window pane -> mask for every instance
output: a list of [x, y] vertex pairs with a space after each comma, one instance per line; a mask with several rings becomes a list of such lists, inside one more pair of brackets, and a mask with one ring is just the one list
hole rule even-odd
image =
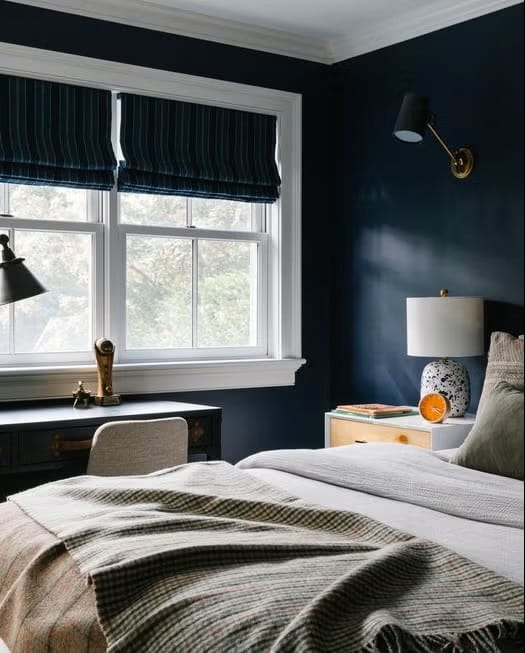
[[121, 223], [144, 225], [169, 226], [186, 226], [187, 203], [185, 198], [172, 196], [126, 193], [119, 193], [120, 203], [120, 219]]
[[6, 304], [0, 307], [0, 354], [9, 352], [9, 335], [8, 331], [9, 323], [9, 308]]
[[127, 349], [186, 348], [192, 347], [192, 240], [128, 235], [127, 240]]
[[251, 211], [252, 205], [248, 203], [223, 200], [192, 198], [192, 225], [201, 228], [219, 229], [242, 230], [251, 230], [252, 226], [251, 219]]
[[93, 238], [91, 234], [38, 231], [15, 230], [14, 247], [18, 256], [25, 257], [27, 267], [50, 292], [15, 303], [15, 353], [73, 352], [90, 351], [93, 341], [91, 313], [91, 267]]
[[257, 244], [226, 241], [199, 240], [198, 307], [198, 347], [256, 346], [257, 340]]
[[87, 203], [88, 191], [83, 189], [74, 189], [48, 186], [16, 185], [9, 184], [10, 212], [15, 218], [79, 221], [87, 221]]

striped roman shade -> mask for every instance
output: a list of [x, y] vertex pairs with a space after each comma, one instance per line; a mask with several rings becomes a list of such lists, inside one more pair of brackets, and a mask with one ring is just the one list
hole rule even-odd
[[116, 164], [111, 142], [111, 93], [107, 91], [19, 77], [0, 76], [0, 181], [21, 184], [39, 184], [107, 190], [114, 186], [114, 171]]
[[120, 165], [118, 179], [119, 191], [190, 196], [263, 203], [274, 202], [278, 197], [281, 182], [275, 159], [276, 145], [276, 117], [272, 116], [205, 105], [126, 94], [121, 94], [121, 144], [124, 160]]

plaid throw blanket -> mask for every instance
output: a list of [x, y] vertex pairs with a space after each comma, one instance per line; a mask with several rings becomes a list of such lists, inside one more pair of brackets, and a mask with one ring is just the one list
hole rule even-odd
[[224, 463], [188, 465], [145, 477], [104, 478], [80, 477], [44, 486], [11, 497], [24, 511], [62, 539], [81, 570], [94, 585], [99, 618], [110, 652], [264, 652], [370, 652], [498, 651], [500, 639], [519, 636], [523, 619], [523, 589], [435, 544], [411, 537], [361, 515], [313, 507]]

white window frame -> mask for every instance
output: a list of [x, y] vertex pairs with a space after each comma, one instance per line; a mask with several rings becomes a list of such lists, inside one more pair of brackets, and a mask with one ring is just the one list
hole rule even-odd
[[[49, 249], [53, 249], [53, 233], [78, 233], [91, 235], [92, 245], [90, 280], [91, 316], [90, 325], [91, 336], [104, 331], [104, 283], [103, 274], [96, 271], [104, 266], [104, 228], [98, 200], [100, 196], [99, 191], [87, 191], [86, 196], [86, 211], [85, 220], [72, 221], [35, 218], [10, 218], [12, 208], [9, 197], [9, 184], [0, 182], [0, 231], [8, 234], [11, 240], [10, 245], [16, 253], [17, 249], [16, 237], [12, 237], [13, 232], [22, 231], [43, 232], [48, 239]], [[89, 363], [92, 359], [92, 354], [87, 352], [18, 353], [13, 356], [0, 353], [0, 369], [17, 369], [27, 364], [28, 367], [65, 365], [72, 359], [77, 363]], [[14, 336], [13, 329], [14, 308], [16, 304], [8, 305], [10, 323], [10, 335], [12, 341]]]
[[[206, 240], [254, 243], [259, 246], [257, 268], [257, 289], [256, 293], [257, 305], [257, 345], [230, 347], [174, 349], [125, 349], [117, 350], [118, 362], [129, 363], [175, 360], [179, 361], [200, 360], [241, 359], [263, 357], [268, 355], [268, 339], [269, 325], [272, 321], [272, 307], [268, 301], [268, 279], [266, 274], [269, 264], [269, 236], [262, 228], [265, 217], [265, 205], [252, 204], [252, 223], [260, 230], [256, 231], [236, 231], [225, 229], [211, 229], [183, 226], [174, 227], [132, 224], [119, 221], [120, 211], [109, 211], [111, 242], [109, 248], [111, 254], [108, 259], [113, 265], [113, 269], [107, 277], [106, 293], [110, 297], [108, 334], [111, 338], [115, 337], [116, 343], [126, 343], [126, 294], [127, 282], [125, 277], [126, 269], [126, 239], [128, 235], [174, 238], [196, 242]], [[195, 312], [198, 258], [194, 249], [192, 253], [193, 261], [193, 308]], [[113, 188], [108, 201], [116, 208], [121, 195]], [[194, 336], [198, 323], [195, 313], [193, 317]], [[115, 293], [115, 288], [123, 291]], [[188, 197], [188, 205], [192, 201]]]
[[[114, 387], [121, 394], [144, 394], [148, 393], [294, 385], [296, 372], [304, 363], [301, 347], [301, 217], [302, 97], [298, 94], [90, 58], [4, 43], [0, 43], [0, 73], [30, 77], [158, 97], [210, 104], [223, 107], [271, 114], [277, 116], [279, 151], [282, 182], [281, 199], [268, 208], [268, 266], [267, 293], [272, 323], [268, 331], [266, 355], [250, 359], [156, 361], [116, 364], [114, 372]], [[26, 368], [0, 368], [0, 401], [36, 398], [51, 398], [68, 396], [80, 377], [93, 388], [96, 382], [95, 364], [73, 366], [61, 365]], [[106, 316], [111, 314], [110, 298], [106, 288]], [[105, 247], [112, 247], [107, 237]]]

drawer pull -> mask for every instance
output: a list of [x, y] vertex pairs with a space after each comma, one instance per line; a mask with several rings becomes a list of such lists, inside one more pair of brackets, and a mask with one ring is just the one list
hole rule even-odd
[[199, 442], [200, 438], [201, 439], [205, 432], [204, 428], [198, 423], [200, 422], [196, 422], [194, 426], [189, 430], [189, 437], [191, 441], [195, 444]]
[[86, 440], [65, 440], [61, 439], [60, 435], [55, 435], [52, 440], [51, 445], [51, 449], [55, 456], [60, 456], [64, 452], [70, 452], [83, 451], [91, 449], [92, 443], [92, 439]]
[[404, 443], [405, 444], [409, 442], [409, 438], [407, 435], [403, 434], [399, 435], [398, 439], [400, 443]]
[[355, 440], [355, 443], [358, 444], [366, 444], [369, 442], [362, 440]]

